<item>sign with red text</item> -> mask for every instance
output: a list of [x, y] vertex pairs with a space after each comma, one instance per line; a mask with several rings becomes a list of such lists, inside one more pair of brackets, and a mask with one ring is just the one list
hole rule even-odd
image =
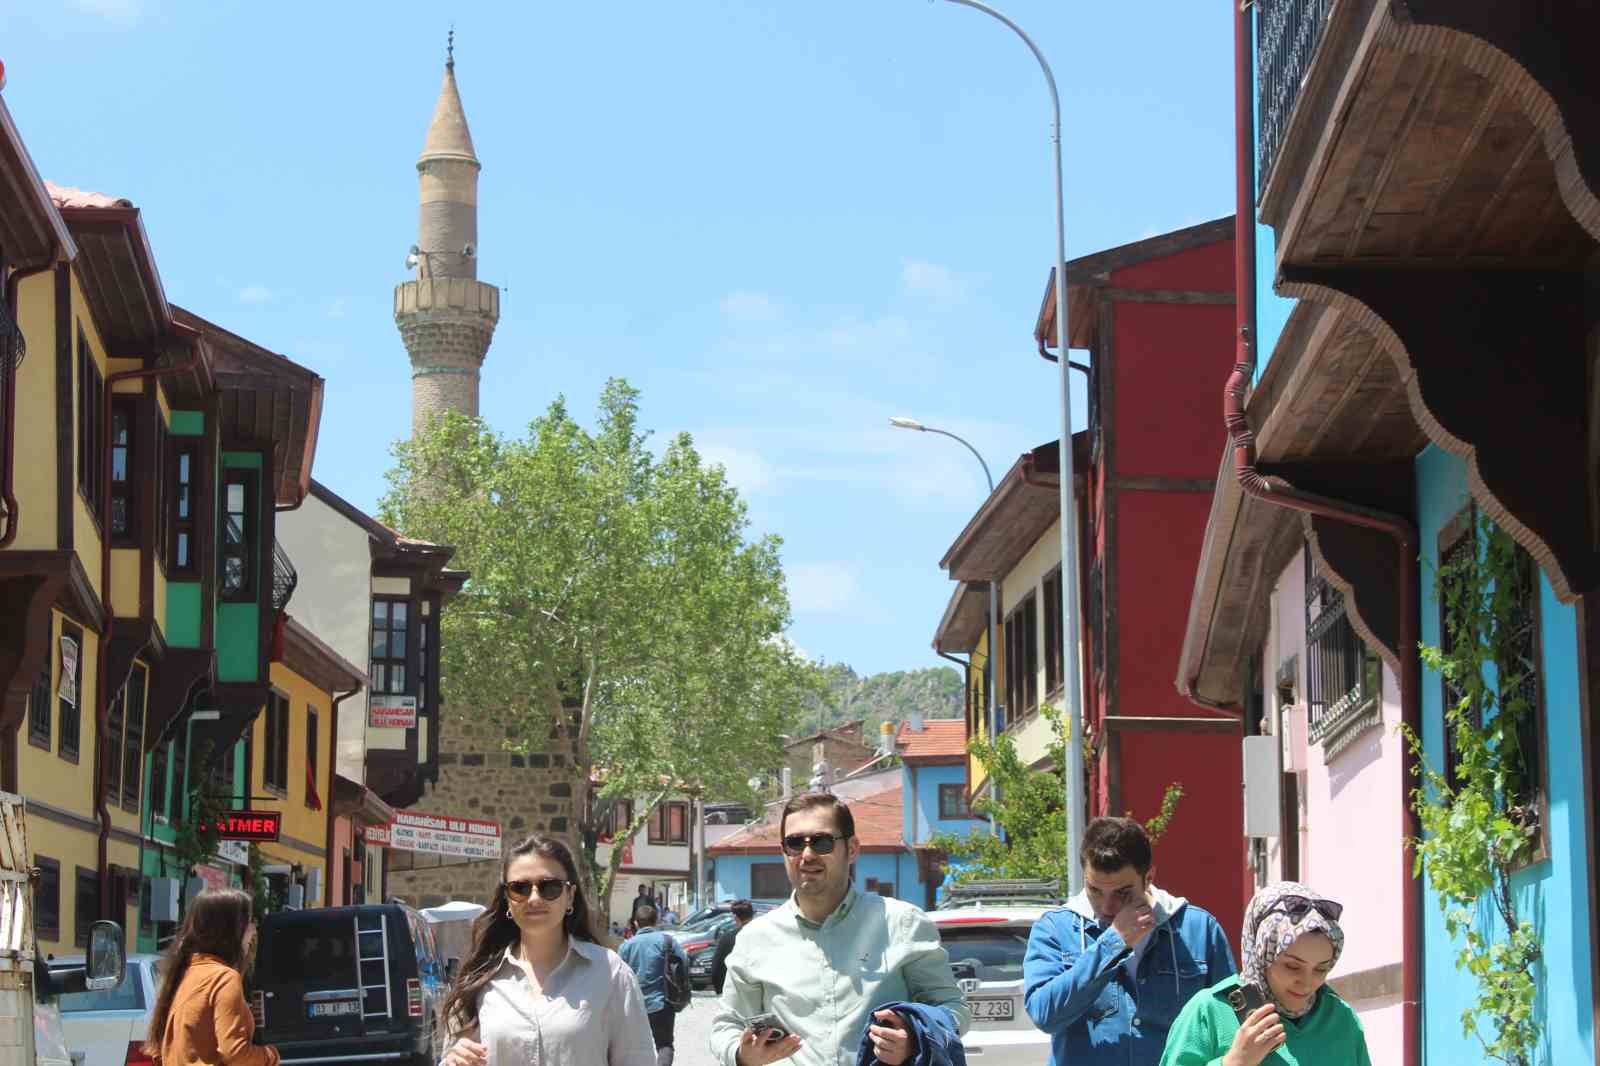
[[417, 723], [417, 700], [414, 696], [380, 693], [374, 693], [370, 695], [369, 710], [369, 726], [373, 728], [413, 728]]
[[271, 842], [279, 840], [281, 825], [281, 812], [241, 810], [227, 812], [218, 816], [217, 825], [219, 836], [224, 840], [261, 841]]
[[398, 811], [393, 821], [381, 826], [368, 826], [365, 831], [366, 844], [400, 850], [475, 859], [498, 859], [502, 857], [501, 828], [499, 822], [441, 816], [409, 811]]

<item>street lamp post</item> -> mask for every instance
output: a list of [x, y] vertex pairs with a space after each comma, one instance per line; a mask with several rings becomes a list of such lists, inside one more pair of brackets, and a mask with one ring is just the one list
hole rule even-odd
[[[988, 681], [988, 731], [991, 744], [998, 738], [997, 720], [1004, 713], [998, 698], [998, 680], [995, 668], [996, 656], [996, 643], [999, 631], [997, 581], [991, 579], [988, 583], [988, 617], [987, 650], [985, 669]], [[889, 419], [892, 427], [944, 435], [965, 446], [979, 462], [985, 476], [990, 497], [994, 492], [994, 485], [989, 467], [977, 449], [967, 441], [954, 433], [926, 425], [908, 417], [896, 416]], [[996, 832], [995, 823], [991, 818], [990, 824], [991, 832]], [[991, 780], [991, 789], [997, 789], [998, 785]]]
[[1084, 770], [1081, 756], [1083, 733], [1079, 653], [1078, 565], [1074, 457], [1072, 451], [1064, 242], [1063, 173], [1061, 154], [1061, 113], [1059, 96], [1051, 68], [1038, 46], [1013, 20], [980, 0], [945, 0], [981, 11], [1006, 25], [1021, 38], [1036, 58], [1047, 82], [1052, 105], [1052, 139], [1054, 170], [1056, 235], [1056, 265], [1054, 273], [1055, 315], [1060, 378], [1060, 492], [1064, 622], [1062, 636], [1063, 681], [1068, 703], [1069, 732], [1065, 756], [1067, 861], [1070, 891], [1081, 890], [1082, 874], [1078, 860], [1084, 825]]

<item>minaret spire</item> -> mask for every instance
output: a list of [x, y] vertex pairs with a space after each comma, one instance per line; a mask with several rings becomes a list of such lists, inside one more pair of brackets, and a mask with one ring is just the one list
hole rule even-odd
[[479, 411], [479, 374], [498, 319], [498, 288], [477, 281], [477, 193], [481, 163], [476, 156], [454, 73], [454, 27], [447, 36], [447, 56], [441, 88], [417, 164], [419, 179], [419, 221], [415, 260], [419, 276], [396, 287], [394, 313], [413, 367], [413, 432], [420, 431], [431, 418], [450, 410], [476, 417]]

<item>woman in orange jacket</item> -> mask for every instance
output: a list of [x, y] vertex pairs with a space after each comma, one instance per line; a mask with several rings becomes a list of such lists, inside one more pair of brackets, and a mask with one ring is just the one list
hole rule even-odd
[[162, 967], [162, 984], [149, 1025], [145, 1049], [158, 1066], [279, 1066], [279, 1054], [274, 1048], [253, 1045], [254, 1017], [246, 1002], [242, 973], [249, 970], [254, 955], [256, 934], [250, 895], [237, 889], [207, 889], [196, 896]]

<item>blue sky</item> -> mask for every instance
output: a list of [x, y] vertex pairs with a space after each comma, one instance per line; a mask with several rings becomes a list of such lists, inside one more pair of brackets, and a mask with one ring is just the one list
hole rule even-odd
[[[793, 639], [810, 654], [866, 672], [938, 665], [929, 640], [953, 587], [936, 563], [985, 494], [978, 465], [954, 441], [886, 428], [889, 415], [907, 414], [966, 436], [1000, 476], [1022, 451], [1059, 435], [1056, 371], [1035, 355], [1030, 335], [1054, 254], [1048, 100], [1034, 60], [1007, 28], [971, 9], [932, 0], [703, 0], [670, 4], [344, 4], [64, 0], [12, 6], [5, 19], [6, 101], [47, 179], [127, 197], [142, 207], [169, 299], [319, 371], [329, 382], [315, 476], [363, 507], [376, 505], [393, 440], [409, 432], [409, 371], [390, 305], [416, 225], [416, 157], [440, 86], [445, 33], [454, 18], [458, 80], [481, 161], [479, 277], [503, 288], [502, 317], [484, 369], [483, 415], [501, 430], [516, 433], [558, 393], [587, 414], [607, 376], [624, 376], [643, 391], [643, 422], [663, 436], [686, 429], [746, 493], [755, 530], [781, 534], [794, 609]], [[1231, 31], [1222, 2], [1156, 0], [1138, 5], [1000, 0], [1052, 61], [1064, 100], [1068, 257], [1231, 213]]]

